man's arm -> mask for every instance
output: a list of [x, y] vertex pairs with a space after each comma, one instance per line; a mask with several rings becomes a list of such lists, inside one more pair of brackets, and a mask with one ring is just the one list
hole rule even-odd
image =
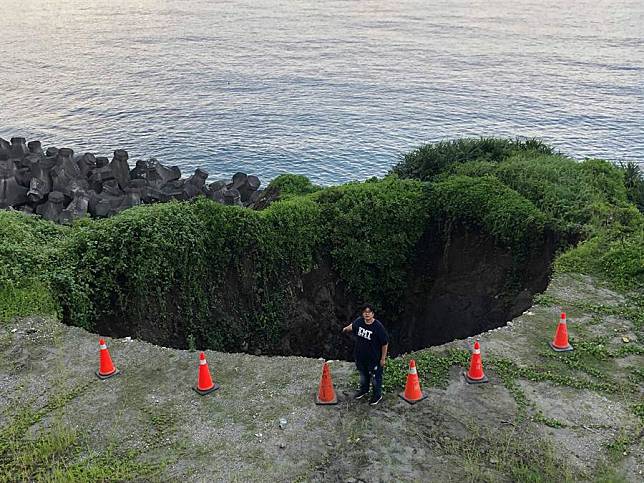
[[350, 324], [346, 326], [342, 329], [342, 333], [352, 332], [353, 327], [351, 322]]
[[387, 353], [388, 349], [388, 343], [381, 346], [381, 357], [380, 364], [383, 368], [385, 366]]

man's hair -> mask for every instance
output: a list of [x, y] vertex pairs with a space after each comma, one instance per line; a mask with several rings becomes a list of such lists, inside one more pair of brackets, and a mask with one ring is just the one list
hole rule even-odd
[[368, 303], [365, 304], [364, 303], [361, 309], [361, 313], [365, 311], [366, 310], [370, 310], [370, 311], [375, 313], [375, 311], [372, 305]]

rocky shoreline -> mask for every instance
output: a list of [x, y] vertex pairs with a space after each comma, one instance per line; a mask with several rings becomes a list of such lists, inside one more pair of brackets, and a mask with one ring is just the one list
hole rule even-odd
[[48, 220], [58, 223], [67, 223], [88, 215], [99, 218], [108, 217], [133, 206], [177, 200], [186, 201], [201, 195], [223, 204], [250, 207], [259, 199], [261, 182], [257, 176], [238, 172], [233, 175], [232, 180], [221, 179], [207, 184], [208, 172], [198, 168], [191, 177], [183, 178], [180, 169], [176, 166], [167, 167], [154, 158], [147, 160], [137, 160], [133, 168], [128, 164], [129, 156], [127, 150], [115, 149], [112, 159], [87, 153], [76, 156], [71, 148], [49, 147], [44, 151], [40, 141], [28, 141], [21, 137], [13, 137], [10, 142], [0, 138], [0, 208], [18, 210], [26, 213], [39, 215]]

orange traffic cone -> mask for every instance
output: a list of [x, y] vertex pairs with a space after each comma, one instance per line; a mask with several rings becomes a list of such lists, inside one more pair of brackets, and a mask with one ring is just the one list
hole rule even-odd
[[566, 318], [566, 314], [561, 312], [561, 317], [556, 332], [555, 336], [553, 340], [550, 345], [553, 350], [558, 352], [571, 351], [573, 350], [573, 347], [569, 344], [568, 337]]
[[316, 405], [334, 405], [338, 403], [337, 395], [336, 394], [333, 385], [329, 367], [328, 362], [325, 362], [323, 368], [321, 380], [319, 385], [319, 389], [318, 394], [316, 398]]
[[118, 374], [119, 372], [117, 368], [114, 365], [106, 345], [104, 339], [99, 339], [99, 369], [95, 374], [101, 379], [106, 379]]
[[199, 360], [198, 381], [197, 386], [193, 387], [196, 392], [201, 395], [206, 395], [220, 388], [220, 385], [213, 382], [211, 376], [207, 363], [204, 352], [200, 352]]
[[415, 362], [412, 358], [409, 365], [409, 370], [406, 385], [404, 392], [400, 393], [399, 395], [402, 399], [411, 404], [414, 404], [428, 397], [427, 394], [421, 391], [420, 385]]
[[464, 374], [466, 381], [471, 384], [476, 384], [489, 382], [483, 371], [482, 362], [480, 352], [480, 346], [477, 340], [474, 345], [474, 349], [472, 353], [469, 371]]

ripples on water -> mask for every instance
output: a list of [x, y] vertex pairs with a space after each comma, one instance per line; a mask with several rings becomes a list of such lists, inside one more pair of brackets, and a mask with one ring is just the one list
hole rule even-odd
[[258, 1], [110, 0], [0, 0], [5, 12], [0, 33], [0, 136], [43, 140], [43, 145], [69, 146], [80, 152], [110, 153], [117, 148], [127, 148], [132, 159], [154, 156], [166, 164], [177, 164], [186, 172], [202, 165], [216, 178], [242, 170], [269, 179], [283, 172], [303, 173], [318, 183], [330, 184], [384, 174], [404, 153], [425, 142], [465, 136], [536, 136], [575, 157], [600, 157], [617, 161], [644, 161], [644, 52], [641, 23], [644, 7], [641, 1], [411, 1]]

